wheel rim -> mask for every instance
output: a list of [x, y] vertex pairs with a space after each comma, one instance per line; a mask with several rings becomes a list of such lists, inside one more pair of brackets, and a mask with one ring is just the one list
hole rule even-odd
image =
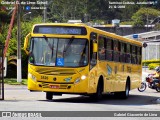
[[141, 87], [137, 89], [139, 89], [139, 91], [144, 91], [146, 88], [146, 84], [145, 83], [141, 83]]
[[129, 87], [127, 83], [126, 90], [126, 96], [129, 96]]

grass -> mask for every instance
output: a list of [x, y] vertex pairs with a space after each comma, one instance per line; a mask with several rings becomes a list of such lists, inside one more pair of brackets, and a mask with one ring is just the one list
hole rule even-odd
[[22, 79], [22, 82], [17, 82], [17, 79], [13, 78], [4, 78], [4, 82], [5, 84], [14, 85], [27, 85], [27, 79]]

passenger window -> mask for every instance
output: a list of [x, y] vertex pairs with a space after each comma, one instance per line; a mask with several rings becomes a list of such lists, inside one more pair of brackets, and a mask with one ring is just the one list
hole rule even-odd
[[131, 48], [130, 44], [127, 44], [126, 51], [125, 59], [126, 61], [124, 62], [128, 63], [131, 63]]
[[125, 62], [125, 56], [126, 44], [124, 43], [120, 43], [120, 62]]
[[106, 41], [106, 59], [110, 61], [113, 61], [113, 40], [109, 38], [107, 38]]
[[137, 47], [137, 64], [141, 64], [141, 58], [142, 48], [141, 47]]
[[115, 40], [113, 43], [115, 44], [113, 44], [114, 52], [114, 56], [113, 57], [114, 61], [119, 62], [120, 61], [119, 57], [120, 59], [120, 52], [119, 51], [120, 47], [119, 42]]
[[90, 65], [90, 69], [92, 69], [97, 63], [97, 53], [94, 53], [93, 50], [93, 43], [96, 42], [97, 42], [97, 33], [92, 32], [90, 35], [90, 61], [91, 61]]
[[131, 62], [134, 64], [138, 63], [137, 62], [137, 57], [136, 53], [137, 49], [136, 50], [137, 47], [133, 45], [132, 45], [131, 49], [132, 47], [132, 51]]
[[99, 36], [98, 41], [98, 49], [99, 47], [98, 52], [98, 56], [99, 60], [105, 60], [106, 52], [104, 45], [105, 43], [105, 37], [101, 36]]

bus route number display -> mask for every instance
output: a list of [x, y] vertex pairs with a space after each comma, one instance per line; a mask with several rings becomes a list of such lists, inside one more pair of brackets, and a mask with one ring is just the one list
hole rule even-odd
[[34, 33], [45, 34], [63, 34], [78, 35], [86, 35], [86, 29], [83, 27], [64, 27], [50, 26], [35, 26], [33, 33], [34, 31]]

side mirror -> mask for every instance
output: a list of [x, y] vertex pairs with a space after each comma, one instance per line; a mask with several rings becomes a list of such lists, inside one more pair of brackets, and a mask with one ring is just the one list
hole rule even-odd
[[97, 43], [93, 43], [93, 52], [97, 52], [98, 51], [98, 47]]
[[29, 39], [31, 34], [30, 33], [25, 37], [24, 44], [24, 49], [27, 55], [29, 54], [28, 43], [29, 45]]

